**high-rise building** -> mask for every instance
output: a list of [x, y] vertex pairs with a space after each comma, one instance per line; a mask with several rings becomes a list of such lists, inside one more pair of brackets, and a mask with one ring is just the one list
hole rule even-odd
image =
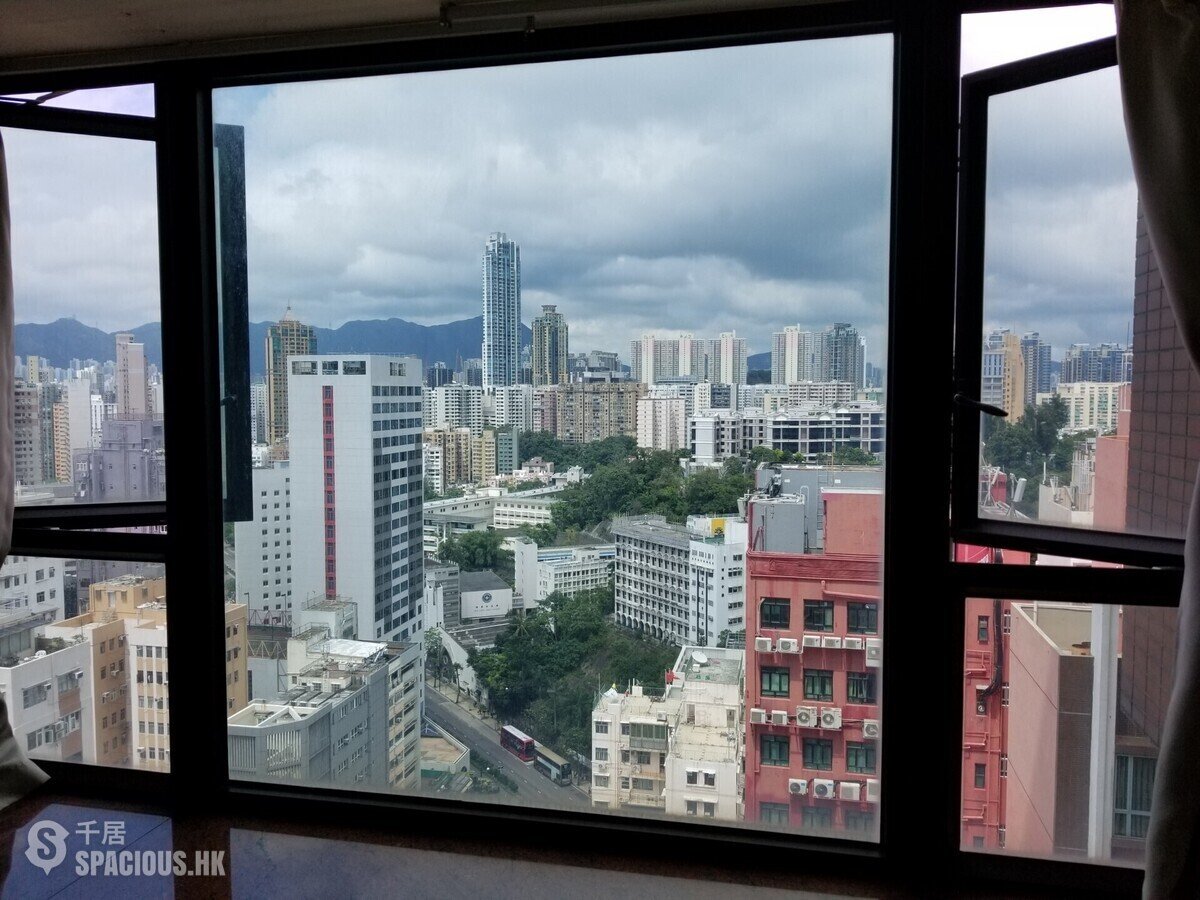
[[856, 390], [864, 387], [865, 367], [865, 341], [850, 323], [835, 323], [822, 333], [823, 372], [820, 381], [842, 381], [852, 383]]
[[532, 384], [538, 386], [565, 383], [569, 380], [569, 372], [567, 363], [568, 351], [568, 327], [564, 316], [556, 311], [556, 305], [543, 305], [541, 315], [533, 320], [532, 331]]
[[253, 381], [250, 386], [251, 408], [251, 441], [256, 444], [266, 444], [268, 418], [267, 414], [269, 393], [267, 383], [263, 381]]
[[392, 641], [412, 640], [422, 632], [422, 367], [418, 358], [359, 355], [307, 355], [288, 358], [288, 395], [294, 586], [298, 595], [340, 596], [357, 603], [359, 638]]
[[164, 428], [162, 419], [117, 419], [104, 420], [98, 449], [73, 452], [74, 479], [77, 499], [86, 502], [129, 502], [164, 500], [166, 496], [166, 465], [164, 445]]
[[483, 396], [483, 416], [485, 425], [501, 428], [514, 428], [521, 431], [530, 431], [533, 427], [533, 410], [534, 388], [526, 384], [518, 384], [505, 387], [496, 387]]
[[149, 415], [148, 406], [148, 383], [144, 345], [133, 340], [133, 335], [129, 333], [119, 333], [115, 335], [116, 345], [116, 417], [124, 419], [144, 419]]
[[426, 388], [433, 389], [440, 387], [453, 381], [454, 371], [439, 360], [432, 366], [426, 369]]
[[498, 475], [508, 475], [519, 469], [521, 464], [520, 453], [520, 430], [513, 427], [499, 429], [496, 434], [496, 471]]
[[1017, 421], [1024, 417], [1025, 405], [1025, 366], [1021, 343], [1017, 336], [1007, 329], [991, 331], [985, 339], [982, 356], [982, 378], [980, 399], [984, 403], [999, 407], [1008, 412], [1011, 421]]
[[745, 339], [738, 339], [735, 332], [721, 333], [715, 344], [717, 362], [715, 375], [710, 371], [707, 379], [718, 383], [736, 385], [745, 384], [747, 380], [747, 351]]
[[632, 383], [590, 383], [557, 385], [554, 389], [553, 400], [555, 407], [554, 420], [555, 435], [559, 440], [571, 443], [587, 443], [621, 435], [637, 437], [637, 402], [646, 390], [645, 384]]
[[771, 357], [772, 384], [788, 384], [810, 381], [818, 381], [823, 378], [822, 361], [822, 342], [818, 333], [810, 331], [804, 331], [798, 326], [786, 326], [784, 331], [774, 333]]
[[1132, 380], [1133, 370], [1133, 350], [1125, 345], [1117, 343], [1104, 343], [1094, 346], [1087, 344], [1074, 344], [1065, 352], [1059, 382], [1066, 383], [1080, 381], [1107, 382], [1127, 382]]
[[456, 382], [452, 382], [427, 392], [423, 421], [426, 427], [455, 429], [466, 428], [473, 434], [481, 434], [485, 424], [484, 409], [485, 392], [482, 388]]
[[659, 397], [640, 398], [637, 408], [637, 434], [638, 446], [645, 449], [665, 451], [674, 451], [686, 447], [687, 404], [682, 397]]
[[64, 401], [53, 402], [52, 411], [53, 441], [54, 462], [53, 471], [55, 481], [63, 483], [70, 483], [72, 479], [69, 415], [68, 404]]
[[267, 443], [272, 445], [281, 444], [287, 436], [289, 424], [288, 401], [288, 360], [291, 356], [316, 354], [317, 344], [315, 329], [311, 326], [301, 323], [293, 316], [289, 307], [279, 322], [269, 326], [265, 340], [266, 379], [267, 385], [267, 416], [266, 435]]
[[293, 605], [292, 509], [290, 468], [287, 462], [277, 462], [272, 466], [252, 469], [252, 519], [234, 523], [234, 567], [237, 596], [243, 599], [258, 621], [275, 625], [288, 621]]
[[1038, 332], [1025, 333], [1021, 339], [1021, 351], [1024, 363], [1025, 377], [1024, 406], [1032, 406], [1037, 404], [1037, 394], [1047, 393], [1053, 390], [1053, 376], [1051, 366], [1051, 345], [1042, 341]]
[[482, 346], [482, 386], [486, 388], [519, 384], [521, 348], [521, 275], [519, 246], [502, 232], [490, 234], [483, 253], [482, 266], [483, 341]]

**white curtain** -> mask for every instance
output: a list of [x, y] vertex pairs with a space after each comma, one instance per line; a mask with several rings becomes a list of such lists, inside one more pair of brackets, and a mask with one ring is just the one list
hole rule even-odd
[[[0, 565], [8, 554], [11, 544], [15, 481], [14, 470], [13, 410], [14, 398], [14, 325], [11, 253], [11, 229], [3, 136], [0, 134]], [[47, 779], [45, 775], [26, 759], [13, 734], [4, 700], [0, 697], [0, 809], [10, 804]]]
[[[1200, 0], [1117, 0], [1117, 44], [1127, 132], [1144, 216], [1166, 290], [1193, 366], [1200, 364]], [[1194, 495], [1187, 535], [1184, 578], [1178, 621], [1179, 632], [1175, 680], [1160, 747], [1147, 848], [1144, 898], [1200, 898], [1200, 497]]]

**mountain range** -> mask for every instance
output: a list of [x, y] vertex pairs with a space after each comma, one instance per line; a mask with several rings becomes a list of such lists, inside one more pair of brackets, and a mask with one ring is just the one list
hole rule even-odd
[[[317, 351], [321, 353], [381, 353], [418, 355], [427, 367], [439, 361], [453, 367], [458, 359], [478, 358], [481, 354], [482, 334], [482, 315], [474, 318], [427, 326], [397, 318], [349, 321], [335, 329], [316, 327]], [[22, 358], [33, 355], [48, 359], [52, 366], [67, 368], [71, 359], [95, 359], [102, 362], [115, 359], [115, 333], [107, 333], [68, 317], [46, 324], [22, 323], [15, 326], [15, 353]], [[252, 376], [265, 375], [265, 339], [270, 322], [256, 322], [249, 325], [249, 346]], [[147, 360], [162, 369], [161, 329], [158, 323], [150, 323], [126, 330], [144, 344]], [[531, 330], [522, 324], [522, 347], [531, 344]]]

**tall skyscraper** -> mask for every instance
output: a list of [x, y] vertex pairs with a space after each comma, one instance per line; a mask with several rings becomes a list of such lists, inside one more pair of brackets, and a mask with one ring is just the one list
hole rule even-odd
[[1020, 340], [1007, 329], [991, 331], [986, 338], [983, 349], [981, 395], [982, 402], [1002, 408], [1008, 412], [1012, 422], [1023, 418], [1025, 407], [1025, 367]]
[[[422, 631], [422, 363], [417, 357], [389, 357], [351, 354], [292, 356], [288, 361], [288, 397], [294, 588], [298, 596], [340, 597], [357, 603], [359, 640], [415, 641]], [[289, 522], [268, 523], [283, 533], [269, 536], [283, 542]]]
[[490, 234], [482, 258], [483, 339], [482, 346], [482, 386], [488, 388], [518, 383], [520, 362], [521, 292], [520, 247], [502, 232]]
[[824, 377], [820, 380], [849, 382], [857, 389], [864, 387], [865, 360], [865, 341], [850, 323], [835, 323], [823, 333]]
[[146, 367], [143, 343], [133, 342], [133, 335], [129, 333], [119, 333], [115, 335], [116, 345], [116, 417], [123, 419], [144, 419], [148, 416]]
[[303, 324], [294, 318], [289, 307], [279, 322], [268, 327], [265, 343], [267, 386], [267, 443], [273, 446], [282, 441], [287, 436], [289, 423], [288, 408], [288, 360], [291, 356], [316, 354], [317, 348], [315, 330], [312, 326]]
[[[721, 333], [717, 341], [717, 370], [716, 377], [708, 380], [723, 384], [745, 384], [747, 380], [747, 352], [745, 339], [738, 339], [735, 332]], [[859, 369], [860, 375], [860, 388], [862, 366], [860, 357]]]
[[802, 331], [798, 325], [785, 327], [785, 331], [774, 333], [771, 360], [772, 384], [793, 384], [808, 381], [823, 381], [821, 370], [821, 341], [818, 333], [810, 331]]
[[567, 360], [568, 354], [568, 327], [564, 316], [556, 311], [556, 305], [543, 305], [541, 315], [533, 320], [532, 335], [532, 354], [533, 386], [566, 383], [569, 379]]
[[1024, 403], [1026, 407], [1036, 405], [1038, 393], [1047, 393], [1053, 390], [1053, 382], [1051, 368], [1051, 345], [1042, 341], [1038, 332], [1025, 333], [1021, 339], [1021, 350], [1025, 368]]

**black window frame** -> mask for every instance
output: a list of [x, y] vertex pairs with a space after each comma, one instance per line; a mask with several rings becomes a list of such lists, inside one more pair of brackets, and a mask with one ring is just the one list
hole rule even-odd
[[874, 635], [878, 634], [878, 602], [871, 602], [849, 601], [847, 605], [847, 631], [851, 634]]
[[[1101, 571], [969, 566], [946, 559], [952, 526], [920, 480], [891, 476], [906, 471], [951, 471], [952, 416], [928, 413], [926, 386], [945, 382], [953, 360], [958, 193], [959, 33], [961, 14], [1076, 3], [1083, 0], [932, 0], [919, 4], [852, 0], [779, 9], [675, 16], [629, 24], [498, 28], [495, 34], [454, 33], [443, 29], [370, 39], [351, 55], [339, 48], [246, 50], [160, 62], [103, 64], [87, 59], [58, 61], [54, 70], [12, 67], [0, 77], [0, 94], [153, 83], [157, 112], [150, 125], [157, 145], [161, 295], [173, 298], [162, 319], [163, 353], [183, 376], [165, 380], [166, 408], [192, 412], [165, 419], [167, 453], [193, 477], [169, 479], [167, 503], [16, 510], [12, 554], [167, 562], [168, 589], [177, 597], [167, 628], [178, 673], [171, 692], [195, 714], [175, 722], [171, 773], [105, 769], [73, 763], [41, 762], [60, 790], [101, 798], [176, 803], [187, 809], [218, 809], [236, 818], [271, 812], [320, 825], [335, 815], [387, 830], [410, 820], [457, 830], [473, 825], [485, 831], [521, 817], [523, 838], [592, 846], [597, 831], [624, 843], [630, 826], [618, 817], [488, 808], [481, 804], [425, 798], [365, 796], [342, 790], [231, 782], [228, 777], [222, 656], [224, 620], [220, 604], [201, 602], [222, 584], [221, 521], [219, 453], [212, 452], [219, 429], [219, 321], [215, 307], [216, 249], [212, 242], [211, 89], [222, 86], [693, 48], [789, 39], [895, 33], [890, 231], [888, 409], [886, 544], [907, 549], [883, 558], [884, 594], [895, 597], [915, 568], [932, 594], [928, 615], [891, 618], [883, 642], [888, 658], [884, 684], [931, 683], [941, 715], [929, 741], [889, 744], [890, 770], [941, 772], [939, 778], [883, 780], [879, 845], [760, 832], [749, 837], [783, 865], [843, 871], [850, 858], [858, 871], [903, 876], [912, 858], [928, 859], [944, 885], [970, 879], [1069, 887], [1095, 895], [1140, 891], [1141, 871], [1094, 863], [977, 855], [959, 848], [962, 705], [960, 654], [946, 651], [931, 670], [927, 647], [961, 647], [966, 597], [1072, 597], [1088, 602], [1178, 606], [1181, 545], [1149, 546], [1120, 534], [1098, 549], [1095, 534], [1085, 534], [1089, 555], [1151, 568]], [[705, 860], [718, 848], [728, 858], [749, 836], [740, 828], [649, 821], [637, 827], [661, 837], [648, 852]], [[975, 534], [957, 527], [953, 539], [1051, 552], [1079, 546], [1047, 543], [1032, 532]], [[37, 128], [112, 128], [112, 116], [41, 109]], [[890, 732], [907, 724], [910, 709], [894, 703], [880, 713]], [[167, 524], [167, 534], [141, 535], [89, 529]], [[29, 112], [0, 102], [0, 127], [23, 127], [12, 120]], [[915, 345], [928, 349], [920, 354], [894, 351]], [[921, 316], [903, 313], [911, 304], [922, 308]], [[912, 415], [891, 415], [897, 405]]]
[[802, 747], [803, 768], [819, 771], [831, 771], [833, 767], [833, 740], [829, 738], [819, 738], [805, 737], [801, 739]]
[[803, 673], [803, 696], [805, 700], [821, 702], [832, 702], [834, 695], [834, 670], [826, 669], [804, 668]]
[[[785, 768], [790, 765], [790, 738], [785, 734], [780, 734], [760, 733], [759, 747], [760, 757], [763, 767], [780, 767]], [[768, 747], [777, 748], [770, 753], [766, 752]]]
[[[874, 741], [847, 741], [845, 747], [847, 771], [856, 774], [876, 774], [878, 765], [878, 747]], [[856, 759], [853, 763], [852, 758]]]
[[[790, 628], [790, 613], [791, 603], [790, 598], [763, 597], [760, 602], [759, 622], [762, 628], [783, 629]], [[767, 616], [770, 609], [771, 615]]]
[[[816, 599], [807, 599], [803, 600], [804, 608], [804, 631], [815, 633], [829, 633], [834, 631], [835, 625], [835, 605], [832, 600]], [[818, 618], [822, 621], [818, 624], [814, 624]]]
[[[878, 703], [878, 679], [875, 672], [867, 671], [846, 671], [847, 693], [847, 704], [873, 705]], [[856, 698], [855, 694], [856, 687], [861, 685], [862, 689]]]
[[[790, 697], [790, 669], [785, 666], [760, 666], [760, 692], [762, 697], [785, 698]], [[777, 685], [769, 691], [767, 685], [769, 679]], [[778, 681], [782, 677], [782, 687], [778, 687]]]

